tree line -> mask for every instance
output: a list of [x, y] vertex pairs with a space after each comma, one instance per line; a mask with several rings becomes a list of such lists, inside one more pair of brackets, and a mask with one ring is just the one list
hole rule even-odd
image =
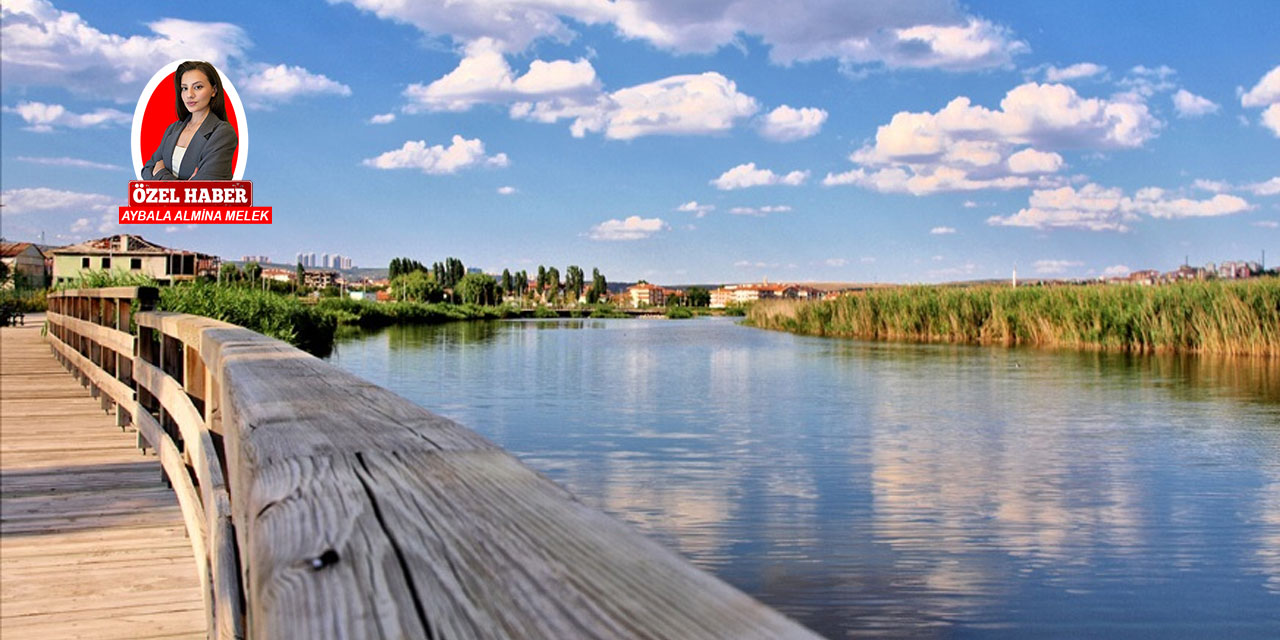
[[389, 267], [390, 292], [398, 299], [425, 302], [447, 301], [486, 305], [495, 305], [513, 297], [523, 301], [550, 305], [576, 302], [585, 296], [587, 304], [594, 304], [607, 297], [607, 281], [597, 268], [593, 268], [591, 280], [587, 281], [583, 269], [577, 265], [568, 265], [562, 278], [558, 268], [539, 265], [531, 282], [528, 270], [513, 271], [504, 268], [500, 279], [481, 273], [468, 273], [461, 259], [450, 257], [427, 268], [422, 262], [405, 257], [398, 257], [391, 260]]

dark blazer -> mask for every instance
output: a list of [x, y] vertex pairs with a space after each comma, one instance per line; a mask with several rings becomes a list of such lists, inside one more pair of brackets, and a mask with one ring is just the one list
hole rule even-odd
[[[174, 123], [167, 128], [160, 144], [151, 158], [144, 166], [141, 174], [143, 180], [183, 180], [195, 178], [201, 180], [233, 180], [234, 156], [238, 141], [237, 133], [231, 125], [210, 113], [202, 123], [190, 142], [182, 159], [182, 167], [172, 167], [173, 153], [182, 130], [187, 123], [186, 119]], [[165, 168], [157, 174], [152, 173], [155, 166], [162, 159]]]

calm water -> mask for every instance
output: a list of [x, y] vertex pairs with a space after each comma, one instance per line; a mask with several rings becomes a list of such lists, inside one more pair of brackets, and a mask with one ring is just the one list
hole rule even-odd
[[710, 571], [829, 637], [1280, 637], [1280, 362], [1068, 353], [1021, 349], [871, 343], [800, 337], [739, 327], [726, 319], [522, 321], [393, 328], [341, 342], [332, 362], [478, 430], [591, 503], [635, 525]]

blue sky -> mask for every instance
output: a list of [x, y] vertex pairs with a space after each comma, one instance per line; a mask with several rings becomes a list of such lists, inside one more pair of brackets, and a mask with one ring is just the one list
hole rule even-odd
[[[1280, 258], [1280, 2], [1233, 2], [1229, 10], [1205, 3], [1013, 2], [766, 0], [492, 0], [471, 2], [359, 0], [173, 6], [20, 0], [3, 4], [0, 231], [8, 239], [65, 243], [122, 231], [231, 258], [261, 254], [289, 263], [300, 250], [350, 255], [359, 266], [384, 266], [397, 255], [432, 262], [452, 255], [483, 269], [596, 266], [611, 279], [663, 282], [830, 281], [932, 282], [1009, 276], [1084, 277], [1236, 259]], [[234, 83], [246, 106], [251, 142], [245, 177], [254, 181], [256, 204], [274, 206], [273, 226], [121, 227], [114, 222], [131, 174], [129, 135], [134, 105], [151, 74], [173, 59], [210, 59]]]

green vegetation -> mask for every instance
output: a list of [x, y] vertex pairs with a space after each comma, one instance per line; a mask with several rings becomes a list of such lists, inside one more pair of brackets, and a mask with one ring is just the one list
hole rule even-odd
[[966, 288], [925, 286], [878, 289], [823, 302], [772, 301], [753, 304], [746, 316], [748, 325], [806, 334], [881, 339], [1084, 348], [1141, 352], [1164, 351], [1280, 356], [1280, 279], [1272, 277], [1231, 282], [1223, 281], [1188, 282], [1154, 287], [1105, 285], [1026, 287], [1015, 288], [992, 286]]
[[159, 310], [200, 315], [232, 323], [287, 342], [314, 354], [323, 355], [331, 349], [337, 322], [336, 315], [327, 313], [315, 306], [304, 304], [299, 298], [243, 287], [197, 282], [160, 288]]
[[668, 306], [665, 315], [668, 319], [689, 319], [694, 317], [695, 313], [689, 308], [681, 306]]
[[748, 312], [750, 305], [743, 303], [728, 303], [725, 307], [723, 312], [725, 316], [734, 316], [739, 317], [748, 316]]

